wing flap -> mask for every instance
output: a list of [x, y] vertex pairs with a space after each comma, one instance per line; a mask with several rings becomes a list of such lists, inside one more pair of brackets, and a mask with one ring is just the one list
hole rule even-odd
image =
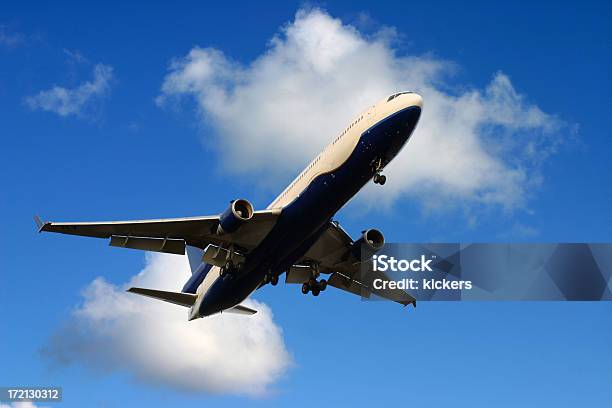
[[304, 283], [308, 281], [312, 276], [312, 269], [307, 266], [295, 265], [290, 267], [286, 274], [285, 283], [292, 284]]
[[339, 272], [334, 272], [330, 277], [327, 282], [329, 283], [327, 284], [354, 294], [358, 296], [367, 297], [369, 296], [369, 292], [357, 281]]
[[183, 239], [151, 238], [126, 236], [112, 235], [109, 244], [111, 246], [158, 252], [177, 254], [184, 255], [185, 253], [185, 242]]
[[203, 257], [203, 262], [207, 263], [212, 265], [221, 267], [231, 258], [234, 263], [239, 263], [245, 261], [245, 257], [241, 254], [235, 253], [231, 254], [229, 250], [212, 244], [205, 249]]

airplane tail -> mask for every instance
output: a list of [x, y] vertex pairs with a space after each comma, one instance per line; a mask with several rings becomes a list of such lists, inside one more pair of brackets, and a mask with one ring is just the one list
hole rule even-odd
[[[186, 250], [192, 275], [183, 288], [183, 292], [174, 292], [134, 287], [129, 288], [127, 291], [133, 293], [190, 308], [194, 305], [197, 299], [196, 290], [212, 267], [213, 265], [208, 264], [203, 261], [204, 251], [199, 248], [187, 245]], [[243, 305], [237, 305], [233, 307], [225, 310], [222, 313], [229, 313], [251, 315], [258, 312]]]
[[203, 261], [204, 252], [202, 249], [188, 245], [186, 245], [186, 251], [190, 266], [192, 274], [194, 274], [197, 270]]
[[204, 251], [199, 248], [187, 245], [186, 247], [186, 251], [192, 275], [183, 287], [182, 292], [196, 294], [197, 289], [211, 269], [212, 265], [208, 264], [203, 261]]
[[[197, 295], [191, 293], [177, 292], [173, 292], [150, 289], [135, 287], [131, 287], [126, 291], [164, 301], [186, 307], [192, 307], [197, 299]], [[252, 315], [258, 312], [257, 311], [242, 305], [237, 305], [222, 312], [223, 313]]]

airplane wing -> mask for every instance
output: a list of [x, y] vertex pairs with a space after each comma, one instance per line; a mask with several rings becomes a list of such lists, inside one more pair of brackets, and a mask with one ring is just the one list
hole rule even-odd
[[217, 235], [217, 227], [219, 223], [219, 216], [210, 216], [145, 220], [94, 222], [43, 222], [37, 217], [34, 217], [40, 232], [52, 232], [100, 238], [110, 238], [110, 245], [152, 251], [185, 254], [185, 245], [189, 245], [204, 248], [210, 244], [225, 246], [231, 244], [247, 250], [251, 250], [258, 245], [273, 227], [280, 212], [279, 208], [270, 210], [255, 211], [252, 218], [239, 227], [236, 232]]
[[[398, 290], [377, 290], [370, 286], [368, 282], [362, 281], [361, 262], [353, 253], [352, 248], [353, 240], [343, 228], [336, 222], [332, 221], [320, 237], [298, 263], [305, 264], [314, 262], [319, 264], [319, 272], [331, 274], [328, 280], [328, 284], [342, 290], [367, 298], [374, 295], [388, 299], [405, 305], [412, 304], [416, 307], [416, 299], [407, 292]], [[383, 278], [388, 278], [381, 272], [375, 272]], [[291, 278], [288, 273], [288, 283]]]

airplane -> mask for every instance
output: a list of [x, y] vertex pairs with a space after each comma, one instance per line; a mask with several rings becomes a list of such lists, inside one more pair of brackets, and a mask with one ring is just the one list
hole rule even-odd
[[404, 291], [392, 293], [376, 289], [361, 277], [362, 260], [381, 250], [385, 242], [383, 233], [374, 228], [366, 230], [354, 241], [333, 217], [370, 180], [381, 186], [387, 181], [382, 171], [409, 140], [421, 115], [423, 97], [413, 92], [397, 92], [386, 97], [363, 111], [304, 169], [266, 209], [256, 211], [247, 199], [234, 199], [220, 215], [165, 219], [102, 222], [43, 222], [35, 216], [39, 232], [51, 232], [110, 239], [109, 246], [187, 255], [192, 275], [180, 292], [133, 287], [127, 291], [189, 308], [188, 321], [222, 312], [253, 315], [256, 311], [241, 304], [252, 293], [266, 284], [276, 286], [283, 272], [287, 284], [302, 284], [301, 293], [317, 296], [329, 285], [366, 298], [373, 296], [390, 299], [404, 305], [416, 305], [416, 299]]

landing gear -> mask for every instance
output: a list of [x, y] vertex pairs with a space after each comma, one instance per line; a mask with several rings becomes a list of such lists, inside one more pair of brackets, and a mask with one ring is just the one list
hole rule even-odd
[[264, 283], [269, 283], [273, 286], [275, 286], [278, 284], [279, 280], [279, 276], [271, 271], [269, 271], [266, 275], [264, 279]]
[[318, 296], [321, 292], [325, 290], [327, 285], [327, 281], [324, 279], [319, 280], [321, 281], [314, 280], [316, 279], [311, 279], [310, 281], [303, 284], [302, 287], [302, 292], [303, 294], [307, 294], [311, 291], [313, 296]]
[[221, 266], [219, 274], [220, 277], [223, 277], [229, 274], [233, 270], [234, 266], [232, 261], [230, 260], [229, 260], [222, 266]]
[[383, 160], [380, 158], [374, 162], [373, 167], [374, 175], [373, 180], [375, 184], [385, 185], [386, 181], [386, 176], [381, 174], [382, 170], [384, 167]]
[[219, 276], [222, 277], [229, 275], [235, 274], [238, 275], [242, 271], [244, 264], [241, 262], [234, 264], [232, 260], [228, 260], [220, 269]]
[[375, 184], [377, 184], [384, 185], [386, 182], [386, 176], [381, 174], [377, 174], [379, 173], [375, 174], [373, 180]]
[[230, 244], [228, 248], [226, 249], [221, 246], [219, 246], [216, 253], [213, 258], [217, 258], [217, 257], [222, 249], [226, 250], [225, 264], [220, 267], [219, 277], [223, 277], [227, 275], [239, 275], [242, 271], [244, 264], [243, 262], [239, 262], [235, 263], [234, 261], [236, 258], [234, 245]]
[[321, 291], [324, 291], [326, 289], [327, 285], [327, 281], [325, 279], [321, 279], [318, 284]]

